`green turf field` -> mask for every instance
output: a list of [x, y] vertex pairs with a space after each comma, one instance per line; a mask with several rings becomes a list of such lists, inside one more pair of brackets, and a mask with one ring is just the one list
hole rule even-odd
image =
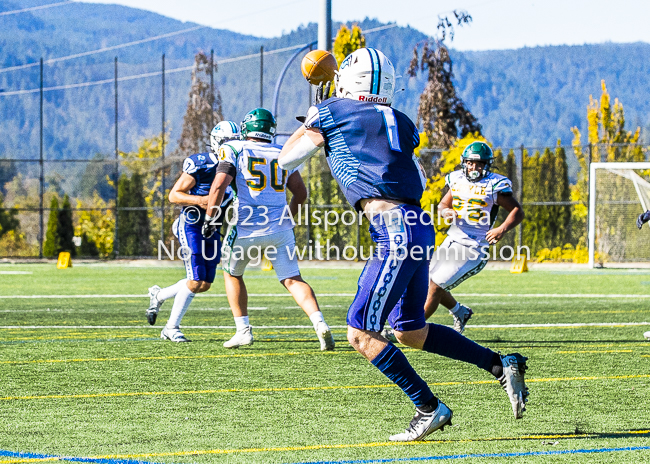
[[[149, 463], [179, 463], [430, 462], [436, 459], [477, 463], [513, 462], [522, 463], [611, 463], [650, 462], [650, 343], [643, 340], [650, 321], [650, 271], [533, 271], [522, 275], [486, 270], [454, 290], [461, 301], [475, 309], [466, 336], [503, 353], [517, 351], [529, 357], [527, 381], [531, 393], [525, 417], [515, 421], [506, 394], [488, 374], [474, 367], [408, 348], [407, 357], [440, 398], [454, 411], [454, 426], [433, 434], [424, 442], [395, 445], [387, 437], [406, 428], [414, 410], [405, 395], [351, 348], [345, 338], [345, 314], [356, 290], [359, 269], [303, 269], [303, 276], [314, 288], [337, 341], [336, 352], [321, 353], [309, 321], [271, 272], [247, 271], [255, 345], [232, 351], [221, 346], [235, 331], [220, 279], [206, 296], [197, 296], [184, 319], [184, 332], [194, 343], [175, 344], [158, 339], [172, 304], [166, 301], [155, 327], [146, 325], [147, 286], [172, 284], [184, 275], [182, 267], [136, 267], [112, 265], [79, 265], [67, 270], [56, 270], [53, 264], [0, 265], [0, 463], [38, 462], [58, 459], [110, 464]], [[451, 324], [451, 317], [440, 309], [431, 322]]]

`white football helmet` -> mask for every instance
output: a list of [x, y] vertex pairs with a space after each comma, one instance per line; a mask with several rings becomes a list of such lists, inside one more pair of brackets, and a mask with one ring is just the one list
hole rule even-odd
[[212, 152], [216, 154], [221, 144], [227, 141], [240, 138], [240, 130], [238, 125], [231, 121], [221, 121], [212, 129], [210, 136], [210, 145]]
[[381, 51], [371, 48], [361, 48], [348, 55], [342, 63], [335, 77], [336, 97], [347, 98], [355, 100], [373, 102], [382, 104], [391, 105], [395, 89], [395, 71], [391, 62]]

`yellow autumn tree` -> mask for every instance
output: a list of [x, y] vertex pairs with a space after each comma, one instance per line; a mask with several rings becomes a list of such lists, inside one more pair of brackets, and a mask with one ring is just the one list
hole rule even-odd
[[581, 168], [578, 173], [577, 182], [571, 189], [571, 201], [578, 202], [574, 207], [572, 213], [572, 229], [576, 234], [574, 240], [580, 244], [586, 245], [588, 202], [588, 195], [589, 163], [604, 161], [610, 162], [619, 161], [623, 162], [644, 161], [645, 157], [643, 147], [639, 144], [640, 126], [633, 132], [625, 130], [625, 118], [623, 104], [615, 97], [613, 106], [604, 80], [601, 81], [602, 94], [598, 102], [590, 95], [587, 110], [587, 147], [583, 147], [583, 138], [580, 131], [576, 126], [571, 129], [574, 135], [572, 146]]
[[333, 54], [335, 57], [339, 66], [340, 66], [345, 57], [358, 49], [366, 47], [366, 43], [365, 38], [360, 27], [356, 24], [353, 25], [351, 30], [343, 23], [337, 33], [333, 47]]

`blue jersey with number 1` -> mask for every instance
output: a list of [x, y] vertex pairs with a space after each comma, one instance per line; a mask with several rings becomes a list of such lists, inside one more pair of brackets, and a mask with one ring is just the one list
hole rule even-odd
[[419, 135], [416, 127], [410, 119], [403, 113], [385, 105], [340, 98], [331, 98], [318, 105], [310, 108], [305, 123], [307, 128], [318, 128], [325, 140], [325, 150], [331, 170], [339, 185], [351, 205], [360, 211], [360, 200], [366, 198], [377, 198], [397, 200], [410, 204], [419, 206], [426, 182], [419, 163], [412, 153], [419, 144]]

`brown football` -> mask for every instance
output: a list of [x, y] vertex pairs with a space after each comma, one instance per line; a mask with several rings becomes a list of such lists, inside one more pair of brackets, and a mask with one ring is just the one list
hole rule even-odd
[[337, 62], [335, 58], [330, 52], [322, 50], [313, 50], [305, 55], [301, 63], [302, 74], [309, 83], [313, 85], [318, 85], [324, 82], [332, 81], [338, 68]]

